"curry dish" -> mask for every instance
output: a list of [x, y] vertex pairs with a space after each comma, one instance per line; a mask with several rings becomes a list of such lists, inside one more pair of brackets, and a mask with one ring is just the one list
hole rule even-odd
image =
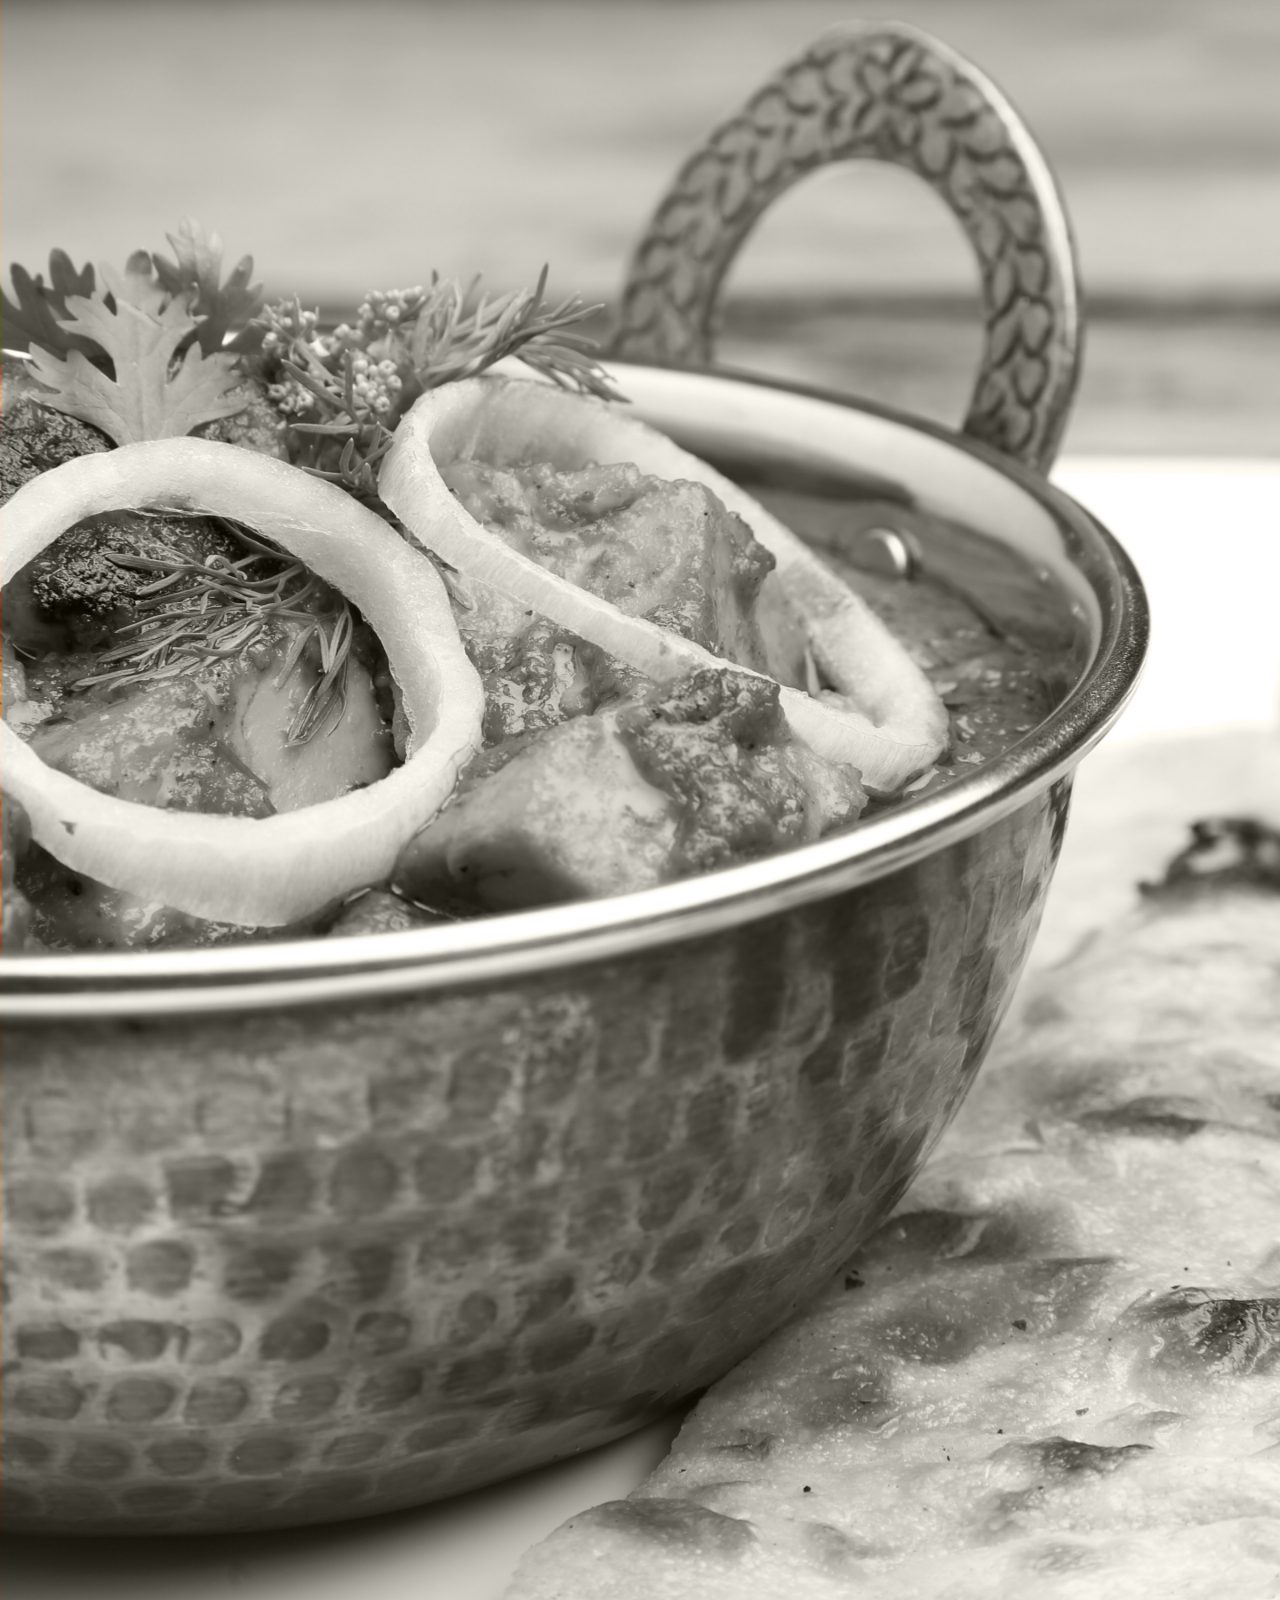
[[[7, 321], [29, 335], [32, 358], [5, 356], [0, 478], [6, 522], [3, 621], [4, 950], [115, 949], [390, 930], [649, 887], [813, 840], [950, 780], [1006, 749], [1046, 717], [1069, 681], [1070, 631], [1019, 558], [956, 528], [917, 533], [915, 571], [892, 577], [856, 569], [841, 551], [850, 498], [774, 482], [754, 498], [630, 418], [572, 329], [581, 307], [546, 308], [539, 291], [473, 307], [447, 285], [369, 297], [356, 324], [325, 335], [295, 303], [261, 308], [243, 264], [223, 283], [218, 242], [188, 226], [173, 241], [176, 258], [135, 256], [124, 275], [51, 261], [50, 284], [16, 270]], [[509, 357], [524, 360], [535, 382], [486, 370]]]

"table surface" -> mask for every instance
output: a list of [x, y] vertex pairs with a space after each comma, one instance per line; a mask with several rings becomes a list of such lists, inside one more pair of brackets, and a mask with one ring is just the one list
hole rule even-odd
[[[302, 1533], [135, 1542], [8, 1539], [5, 1552], [4, 1600], [333, 1600], [358, 1592], [363, 1600], [497, 1600], [521, 1551], [580, 1508], [628, 1493], [658, 1462], [671, 1438], [672, 1426], [658, 1426], [597, 1452], [503, 1486], [420, 1511]], [[1106, 805], [1106, 762], [1119, 753], [1139, 757], [1144, 742], [1210, 730], [1274, 727], [1280, 710], [1280, 638], [1273, 619], [1280, 588], [1280, 462], [1211, 460], [1178, 462], [1072, 458], [1063, 461], [1056, 479], [1108, 524], [1134, 556], [1150, 594], [1155, 621], [1148, 670], [1106, 749], [1087, 761], [1078, 789], [1094, 805]], [[1070, 920], [1055, 917], [1052, 897], [1037, 960], [1061, 954], [1071, 934]], [[1090, 912], [1127, 892], [1113, 876], [1099, 884]], [[1190, 780], [1209, 778], [1191, 759]], [[1204, 803], [1188, 793], [1188, 813]]]

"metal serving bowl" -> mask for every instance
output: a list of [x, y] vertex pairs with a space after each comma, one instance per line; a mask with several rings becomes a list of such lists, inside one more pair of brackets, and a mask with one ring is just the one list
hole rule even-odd
[[[637, 252], [618, 337], [620, 385], [644, 414], [704, 455], [732, 461], [755, 456], [832, 475], [870, 469], [920, 509], [976, 527], [1049, 573], [1076, 621], [1080, 673], [1056, 712], [1004, 757], [928, 797], [809, 847], [642, 894], [399, 935], [193, 952], [5, 958], [0, 984], [4, 1206], [4, 1523], [11, 1529], [100, 1532], [273, 1527], [401, 1508], [495, 1480], [622, 1434], [718, 1376], [785, 1318], [898, 1200], [975, 1074], [1032, 941], [1065, 823], [1071, 770], [1118, 714], [1145, 648], [1145, 605], [1129, 561], [1092, 518], [1044, 482], [1074, 382], [1077, 333], [1069, 240], [1047, 172], [1006, 106], [970, 67], [908, 29], [844, 29], [786, 68], [685, 167]], [[709, 371], [708, 326], [718, 284], [738, 243], [771, 196], [820, 161], [870, 152], [923, 170], [963, 217], [983, 261], [988, 348], [964, 436], [850, 402]]]

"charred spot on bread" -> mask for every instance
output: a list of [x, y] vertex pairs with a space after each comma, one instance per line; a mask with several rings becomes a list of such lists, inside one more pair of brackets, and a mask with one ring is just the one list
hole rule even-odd
[[1149, 1357], [1156, 1366], [1181, 1368], [1211, 1374], [1247, 1375], [1272, 1373], [1280, 1367], [1280, 1296], [1242, 1297], [1216, 1295], [1202, 1288], [1188, 1285], [1154, 1297], [1130, 1310], [1141, 1326], [1152, 1329], [1159, 1337]]
[[1025, 1461], [1035, 1471], [1059, 1479], [1110, 1474], [1134, 1458], [1151, 1452], [1152, 1447], [1144, 1444], [1128, 1444], [1116, 1446], [1090, 1443], [1059, 1436], [1006, 1445], [997, 1454]]

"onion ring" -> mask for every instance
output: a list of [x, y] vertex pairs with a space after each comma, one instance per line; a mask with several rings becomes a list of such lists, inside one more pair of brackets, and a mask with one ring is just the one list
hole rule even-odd
[[567, 470], [587, 464], [632, 463], [657, 477], [700, 481], [745, 521], [778, 563], [774, 575], [808, 635], [816, 660], [837, 691], [814, 697], [784, 685], [780, 702], [794, 733], [825, 759], [854, 765], [870, 788], [890, 794], [930, 767], [948, 744], [948, 714], [924, 673], [871, 609], [792, 533], [722, 474], [614, 405], [535, 381], [490, 376], [461, 381], [426, 392], [403, 419], [381, 469], [378, 492], [413, 537], [447, 564], [575, 632], [637, 670], [661, 681], [706, 666], [742, 668], [643, 618], [634, 617], [543, 568], [477, 522], [453, 497], [440, 475], [437, 460], [473, 455], [500, 467], [535, 458]]
[[270, 537], [359, 607], [385, 649], [411, 730], [405, 764], [374, 784], [324, 803], [262, 819], [164, 810], [107, 796], [45, 765], [12, 729], [0, 722], [0, 786], [27, 810], [35, 840], [65, 865], [104, 884], [200, 917], [247, 926], [286, 926], [389, 874], [402, 847], [449, 799], [461, 769], [479, 747], [484, 692], [459, 638], [446, 590], [432, 563], [344, 491], [285, 463], [226, 443], [189, 437], [132, 444], [60, 464], [21, 487], [0, 510], [0, 588], [72, 524], [111, 509], [148, 508], [224, 516]]

